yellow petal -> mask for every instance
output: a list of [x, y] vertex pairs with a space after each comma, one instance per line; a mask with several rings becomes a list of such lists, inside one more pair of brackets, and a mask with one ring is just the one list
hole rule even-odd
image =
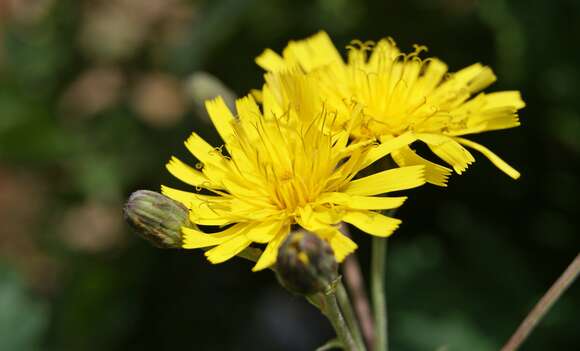
[[220, 226], [229, 224], [235, 221], [235, 217], [231, 216], [230, 206], [229, 202], [208, 202], [200, 202], [198, 205], [190, 208], [189, 218], [191, 222], [200, 225], [215, 225]]
[[170, 161], [166, 165], [167, 170], [174, 176], [185, 183], [193, 186], [197, 186], [207, 188], [220, 188], [216, 185], [211, 183], [209, 179], [202, 173], [198, 171], [186, 164], [181, 161], [175, 157], [172, 157]]
[[258, 222], [258, 224], [248, 229], [246, 235], [252, 242], [263, 243], [267, 243], [271, 241], [279, 232], [283, 224], [281, 221], [273, 221], [269, 222]]
[[284, 57], [295, 59], [306, 72], [308, 72], [332, 63], [339, 63], [343, 62], [341, 55], [337, 50], [326, 32], [322, 31], [304, 40], [296, 41], [291, 41], [283, 53]]
[[480, 152], [485, 156], [497, 167], [509, 176], [514, 179], [518, 179], [520, 177], [520, 173], [504, 161], [498, 156], [490, 150], [482, 145], [465, 139], [456, 137], [455, 140], [462, 144], [466, 146], [474, 149]]
[[263, 94], [261, 90], [257, 89], [251, 89], [250, 91], [250, 95], [252, 96], [254, 100], [260, 103], [264, 102], [263, 101]]
[[365, 232], [376, 236], [385, 237], [391, 235], [401, 222], [400, 220], [382, 215], [376, 212], [370, 211], [349, 211], [343, 218], [344, 221], [353, 225]]
[[[270, 87], [271, 86], [267, 84], [263, 86], [263, 104], [262, 102], [264, 119], [269, 120], [274, 118], [278, 118], [283, 115], [283, 109], [286, 107], [282, 105], [281, 97], [275, 95]], [[265, 79], [268, 79], [269, 75], [267, 74]]]
[[497, 79], [490, 68], [486, 66], [483, 66], [479, 63], [475, 63], [456, 72], [451, 74], [451, 78], [447, 82], [443, 83], [442, 87], [448, 84], [462, 86], [460, 87], [467, 88], [472, 93], [480, 90], [488, 86]]
[[343, 191], [344, 192], [350, 195], [374, 195], [381, 194], [393, 191], [409, 189], [425, 184], [424, 170], [424, 166], [411, 166], [409, 167], [404, 167], [387, 170], [379, 173], [352, 181], [347, 186]]
[[270, 49], [267, 49], [254, 60], [259, 66], [268, 71], [279, 71], [285, 69], [287, 66], [285, 62], [282, 57], [277, 54], [277, 53]]
[[333, 225], [339, 223], [341, 220], [341, 215], [336, 211], [325, 208], [322, 210], [315, 210], [309, 205], [305, 206], [297, 209], [298, 215], [299, 216], [295, 218], [299, 225], [308, 230], [314, 232], [327, 232], [329, 228], [334, 228]]
[[417, 155], [410, 147], [406, 146], [392, 153], [392, 158], [400, 167], [418, 165], [425, 165], [425, 177], [426, 181], [432, 184], [445, 187], [448, 179], [452, 171], [449, 168], [438, 165], [423, 158]]
[[427, 65], [425, 71], [419, 80], [415, 89], [423, 93], [421, 94], [417, 94], [417, 98], [421, 98], [422, 96], [426, 96], [433, 91], [441, 81], [448, 69], [447, 65], [443, 62], [437, 59], [431, 59]]
[[512, 107], [516, 109], [520, 109], [526, 106], [523, 100], [519, 91], [500, 91], [502, 92], [497, 92], [486, 94], [486, 103], [485, 107], [489, 109], [501, 107]]
[[252, 269], [254, 272], [262, 270], [271, 266], [276, 263], [277, 256], [279, 247], [287, 236], [289, 230], [289, 226], [283, 226], [279, 232], [276, 235], [269, 243], [264, 251]]
[[225, 187], [229, 193], [233, 194], [238, 197], [242, 198], [247, 197], [255, 197], [259, 195], [266, 195], [268, 190], [264, 188], [263, 184], [255, 183], [248, 179], [229, 177], [231, 178], [224, 178], [222, 182], [224, 183]]
[[194, 132], [192, 135], [186, 140], [185, 144], [187, 148], [203, 165], [202, 173], [210, 180], [212, 185], [222, 187], [222, 181], [230, 171], [229, 166], [221, 152], [221, 148], [214, 148]]
[[183, 238], [183, 248], [190, 249], [203, 248], [213, 246], [220, 245], [238, 235], [243, 234], [243, 232], [247, 226], [246, 224], [237, 224], [223, 231], [209, 234], [192, 228], [184, 227], [182, 228]]
[[377, 146], [371, 148], [367, 154], [363, 162], [362, 168], [366, 167], [379, 159], [389, 154], [394, 151], [411, 144], [417, 139], [412, 133], [405, 133], [400, 136], [383, 141]]
[[330, 214], [330, 211], [322, 212], [315, 212], [308, 208], [302, 211], [300, 218], [299, 216], [296, 220], [300, 226], [309, 231], [328, 241], [334, 252], [338, 262], [342, 261], [346, 256], [354, 251], [358, 246], [349, 238], [343, 235], [334, 224], [338, 223], [341, 219]]
[[167, 186], [161, 185], [162, 194], [172, 199], [181, 203], [188, 208], [197, 207], [207, 204], [209, 202], [217, 202], [226, 203], [230, 201], [229, 199], [221, 196], [212, 196], [200, 194], [192, 192], [178, 190]]
[[403, 204], [407, 197], [386, 197], [364, 196], [350, 195], [343, 193], [333, 192], [335, 193], [325, 193], [320, 195], [317, 201], [321, 203], [330, 203], [347, 207], [353, 209], [369, 209], [378, 210], [398, 208]]
[[330, 245], [334, 252], [337, 262], [342, 262], [346, 257], [357, 249], [358, 245], [348, 237], [343, 234], [338, 230], [336, 230], [334, 235], [327, 239]]
[[192, 135], [185, 141], [185, 145], [190, 152], [200, 161], [204, 164], [210, 164], [216, 166], [224, 166], [225, 159], [223, 157], [219, 149], [220, 148], [214, 148], [196, 133], [192, 133]]
[[221, 263], [230, 259], [235, 256], [249, 246], [251, 242], [246, 236], [242, 234], [237, 234], [227, 241], [217, 246], [212, 249], [205, 252], [205, 255], [210, 262], [214, 264]]
[[418, 139], [426, 143], [433, 152], [442, 159], [453, 167], [454, 170], [459, 174], [465, 171], [469, 165], [475, 161], [475, 160], [468, 150], [463, 147], [451, 137], [435, 134], [417, 134]]
[[480, 72], [472, 79], [468, 82], [468, 88], [472, 93], [477, 92], [484, 89], [490, 85], [497, 80], [497, 79], [491, 68], [485, 65]]
[[221, 96], [211, 100], [207, 100], [205, 103], [206, 109], [216, 129], [220, 135], [223, 141], [228, 141], [231, 136], [233, 136], [234, 132], [232, 126], [232, 124], [235, 120], [230, 110], [225, 103]]
[[487, 110], [476, 113], [478, 114], [471, 115], [467, 121], [467, 126], [464, 128], [452, 130], [447, 135], [454, 136], [479, 133], [489, 131], [505, 129], [517, 127], [521, 124], [518, 116], [513, 107], [505, 107], [503, 108], [498, 108], [491, 110]]
[[[236, 100], [236, 109], [238, 113], [240, 120], [245, 123], [251, 124], [255, 124], [261, 117], [261, 113], [256, 101], [252, 95], [249, 95], [242, 98]], [[249, 126], [245, 126], [246, 132], [251, 132], [255, 131], [255, 127], [249, 128]]]

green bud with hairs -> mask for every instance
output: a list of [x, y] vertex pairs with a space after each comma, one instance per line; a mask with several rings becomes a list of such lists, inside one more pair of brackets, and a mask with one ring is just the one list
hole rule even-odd
[[188, 209], [181, 204], [157, 192], [146, 190], [140, 190], [133, 193], [129, 198], [124, 207], [124, 215], [127, 222], [140, 236], [159, 248], [181, 248], [182, 244], [182, 235], [181, 228], [185, 226], [193, 227], [188, 218]]
[[328, 243], [312, 233], [303, 230], [299, 230], [291, 233], [279, 248], [276, 266], [276, 272], [279, 282], [288, 290], [298, 294], [309, 295], [321, 292], [325, 292], [333, 288], [338, 278], [338, 267], [333, 250]]

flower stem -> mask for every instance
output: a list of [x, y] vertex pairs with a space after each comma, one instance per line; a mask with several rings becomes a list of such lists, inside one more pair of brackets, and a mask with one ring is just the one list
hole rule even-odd
[[[347, 256], [342, 265], [343, 276], [345, 284], [352, 299], [353, 306], [365, 341], [367, 346], [370, 347], [374, 344], [374, 324], [370, 305], [366, 291], [364, 279], [356, 253], [350, 254], [352, 255]], [[351, 237], [347, 225], [343, 223], [340, 227], [341, 232], [345, 235]]]
[[564, 272], [539, 301], [533, 309], [524, 320], [506, 344], [500, 351], [513, 351], [517, 350], [533, 330], [538, 323], [546, 314], [563, 293], [574, 281], [580, 273], [580, 254], [578, 254], [573, 261]]
[[386, 270], [386, 261], [387, 239], [378, 237], [373, 237], [372, 242], [371, 275], [371, 295], [373, 304], [375, 333], [374, 334], [374, 346], [373, 351], [388, 351], [388, 329], [386, 294], [385, 286]]
[[321, 293], [324, 302], [322, 310], [331, 323], [338, 337], [342, 344], [345, 351], [360, 351], [354, 341], [350, 331], [345, 321], [337, 301], [336, 292], [333, 290], [326, 293]]
[[347, 324], [352, 334], [354, 341], [357, 345], [357, 349], [361, 351], [365, 351], [366, 347], [362, 335], [361, 330], [352, 305], [347, 292], [341, 280], [337, 286], [337, 292], [336, 290], [339, 305], [344, 315]]

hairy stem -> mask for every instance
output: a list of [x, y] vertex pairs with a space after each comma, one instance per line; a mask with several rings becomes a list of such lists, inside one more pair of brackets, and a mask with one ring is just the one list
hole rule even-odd
[[343, 316], [337, 301], [336, 293], [334, 290], [329, 292], [320, 294], [323, 299], [322, 311], [331, 323], [345, 351], [360, 351], [355, 343], [351, 333]]
[[506, 344], [500, 351], [513, 351], [517, 350], [530, 334], [538, 323], [547, 313], [553, 305], [560, 297], [563, 293], [574, 281], [580, 272], [580, 254], [578, 254], [573, 261], [564, 272], [545, 294], [527, 316]]
[[359, 324], [356, 316], [351, 302], [347, 292], [341, 280], [337, 286], [337, 292], [336, 290], [339, 305], [343, 313], [346, 320], [347, 325], [351, 332], [355, 343], [356, 343], [358, 350], [364, 351], [366, 349]]
[[371, 271], [371, 294], [373, 305], [375, 329], [375, 339], [373, 351], [388, 351], [388, 329], [386, 294], [385, 284], [386, 272], [386, 261], [387, 239], [378, 237], [373, 237], [372, 244]]
[[[344, 279], [352, 300], [358, 321], [367, 346], [370, 347], [373, 345], [374, 337], [374, 325], [370, 305], [366, 291], [364, 279], [356, 253], [353, 253], [346, 258], [342, 266]], [[340, 227], [342, 233], [350, 237], [350, 233], [347, 226], [344, 222]]]

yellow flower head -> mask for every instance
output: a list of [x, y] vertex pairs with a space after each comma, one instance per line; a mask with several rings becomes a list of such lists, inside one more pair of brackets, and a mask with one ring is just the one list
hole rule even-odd
[[321, 32], [308, 39], [289, 43], [281, 56], [268, 49], [256, 59], [257, 63], [269, 72], [266, 76], [267, 87], [279, 103], [285, 104], [295, 99], [297, 80], [305, 80], [316, 86], [315, 91], [328, 110], [338, 113], [336, 126], [340, 126], [350, 117], [346, 112], [355, 104], [362, 106], [364, 117], [352, 129], [352, 136], [358, 140], [378, 140], [382, 142], [394, 138], [400, 138], [401, 147], [392, 153], [393, 160], [401, 166], [414, 165], [425, 165], [428, 182], [444, 187], [451, 170], [423, 159], [408, 146], [418, 140], [424, 142], [438, 156], [460, 174], [475, 160], [465, 146], [472, 148], [484, 154], [499, 168], [514, 179], [519, 178], [519, 173], [484, 146], [460, 137], [464, 135], [519, 126], [517, 111], [525, 106], [518, 91], [505, 91], [486, 94], [479, 92], [494, 82], [496, 78], [491, 69], [478, 63], [474, 64], [454, 73], [447, 73], [447, 65], [436, 58], [420, 59], [419, 54], [427, 48], [415, 45], [415, 51], [409, 54], [402, 54], [392, 39], [384, 39], [375, 44], [355, 41], [348, 48], [348, 60], [344, 61], [326, 33]]
[[424, 166], [416, 166], [392, 169], [354, 180], [354, 176], [361, 170], [390, 152], [394, 147], [387, 144], [376, 147], [364, 142], [349, 144], [350, 130], [335, 131], [333, 117], [320, 106], [317, 115], [309, 118], [310, 123], [303, 123], [294, 110], [277, 115], [277, 107], [263, 104], [264, 114], [251, 96], [236, 101], [237, 117], [232, 114], [220, 97], [205, 104], [213, 123], [225, 144], [219, 148], [212, 147], [194, 132], [184, 144], [199, 161], [196, 167], [191, 167], [174, 157], [167, 165], [169, 172], [182, 181], [196, 188], [196, 191], [182, 191], [163, 186], [162, 190], [164, 194], [182, 203], [189, 209], [191, 222], [200, 226], [220, 226], [222, 231], [209, 234], [193, 228], [183, 228], [184, 248], [212, 248], [204, 253], [211, 263], [220, 263], [233, 257], [253, 243], [268, 244], [253, 270], [257, 271], [275, 264], [278, 248], [293, 226], [298, 225], [318, 235], [331, 245], [339, 262], [358, 246], [337, 229], [339, 222], [347, 222], [372, 235], [389, 236], [401, 222], [373, 211], [399, 207], [406, 198], [376, 196], [388, 192], [416, 187], [424, 183]]

